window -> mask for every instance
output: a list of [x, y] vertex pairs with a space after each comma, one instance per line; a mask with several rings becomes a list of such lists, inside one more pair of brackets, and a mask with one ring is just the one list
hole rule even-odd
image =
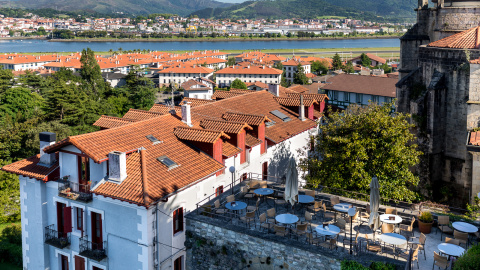
[[344, 101], [348, 102], [349, 100], [350, 102], [350, 93], [348, 92], [344, 92]]
[[66, 237], [68, 232], [69, 234], [72, 230], [71, 217], [71, 207], [66, 207], [65, 203], [57, 202], [57, 225], [58, 237]]
[[78, 168], [78, 174], [79, 184], [82, 185], [87, 185], [87, 183], [90, 179], [90, 173], [89, 162], [89, 158], [87, 157], [77, 156]]
[[61, 270], [69, 270], [69, 266], [68, 257], [64, 255], [61, 255]]
[[78, 207], [75, 207], [76, 217], [76, 229], [82, 232], [82, 238], [83, 236], [84, 227], [83, 222], [84, 221], [83, 214], [83, 209]]
[[363, 95], [359, 93], [357, 93], [356, 96], [356, 102], [361, 104], [362, 103]]
[[378, 105], [379, 101], [379, 96], [375, 95], [372, 95], [372, 101], [373, 103], [377, 103]]
[[102, 215], [98, 213], [94, 212], [91, 212], [91, 219], [92, 237], [91, 242], [92, 240], [92, 249], [94, 250], [103, 249], [103, 234], [102, 219]]
[[241, 180], [242, 182], [247, 180], [248, 178], [248, 174], [247, 173], [243, 173], [241, 177]]
[[182, 266], [183, 256], [181, 256], [177, 258], [174, 262], [174, 270], [182, 270]]
[[223, 185], [218, 187], [215, 189], [215, 192], [216, 196], [220, 196], [223, 192]]
[[262, 165], [262, 175], [263, 180], [267, 180], [268, 178], [268, 162], [264, 162]]
[[183, 231], [183, 207], [182, 209], [181, 207], [174, 211], [173, 216], [173, 234]]
[[75, 270], [85, 270], [85, 259], [81, 257], [75, 255], [74, 258]]

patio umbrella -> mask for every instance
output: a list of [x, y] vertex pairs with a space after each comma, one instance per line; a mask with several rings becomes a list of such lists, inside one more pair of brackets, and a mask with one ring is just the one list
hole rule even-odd
[[296, 201], [296, 197], [298, 194], [298, 173], [296, 163], [294, 158], [290, 158], [287, 169], [286, 181], [285, 186], [285, 199], [286, 201], [291, 203], [292, 207], [294, 205]]
[[374, 233], [378, 228], [380, 224], [378, 209], [379, 210], [380, 199], [379, 190], [379, 184], [378, 179], [375, 175], [372, 179], [372, 180], [370, 184], [371, 193], [370, 194], [370, 211], [371, 211], [369, 220], [368, 225], [371, 226], [373, 225], [372, 229], [373, 229]]

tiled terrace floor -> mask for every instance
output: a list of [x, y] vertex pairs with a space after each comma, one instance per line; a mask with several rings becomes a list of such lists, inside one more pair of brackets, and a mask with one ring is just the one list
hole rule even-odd
[[[426, 235], [425, 256], [424, 251], [420, 251], [418, 258], [418, 269], [430, 269], [433, 264], [433, 251], [439, 252], [437, 245], [445, 241], [445, 234], [442, 242], [440, 239], [440, 232], [437, 233], [437, 228], [432, 228], [432, 233]], [[375, 239], [384, 245], [379, 238], [381, 234], [380, 230], [376, 230], [375, 235], [368, 225], [368, 219], [360, 219], [353, 223], [353, 232], [354, 236], [357, 230], [359, 234], [358, 238], [360, 243], [359, 252], [366, 253], [366, 235], [368, 235], [368, 239]], [[261, 228], [258, 216], [263, 213], [267, 213], [267, 209], [275, 208], [274, 197], [268, 197], [260, 203], [255, 220], [255, 224], [250, 224], [249, 230], [264, 231], [265, 234], [274, 234], [273, 230], [269, 231]], [[302, 208], [299, 204], [293, 207], [276, 206], [276, 215], [287, 213], [294, 214], [299, 217], [299, 221], [305, 221], [304, 214], [306, 208]], [[228, 213], [225, 215], [212, 216], [215, 218], [224, 219], [235, 225], [247, 227], [238, 217], [245, 215], [246, 211], [243, 210], [234, 215]], [[339, 234], [337, 238], [337, 252], [349, 252], [348, 244], [344, 249], [343, 239], [349, 239], [350, 231], [350, 226], [348, 222], [346, 228], [346, 233]], [[312, 220], [311, 227], [307, 230], [313, 232], [316, 236], [315, 227], [324, 223], [334, 224], [334, 219], [322, 219], [320, 213]], [[410, 224], [412, 216], [418, 215], [409, 209], [396, 209], [403, 220], [402, 224]], [[257, 198], [251, 199], [247, 199], [243, 198], [243, 194], [236, 194], [236, 201], [244, 201], [250, 206], [255, 206]], [[355, 204], [358, 210], [365, 211], [360, 202], [341, 197], [339, 202], [347, 202]], [[331, 195], [317, 192], [315, 199], [322, 200], [328, 204]], [[300, 241], [307, 242], [304, 236], [297, 237], [290, 233], [289, 238], [293, 241]], [[405, 249], [409, 247], [417, 247], [413, 244], [406, 244], [396, 248]], [[419, 238], [420, 234], [418, 228], [414, 228], [414, 236]], [[391, 258], [395, 258], [392, 254], [385, 252], [380, 255]], [[342, 213], [337, 213], [337, 219], [342, 217]], [[415, 262], [412, 269], [417, 268], [417, 263]], [[405, 261], [406, 259], [397, 257], [398, 260]], [[400, 232], [397, 225], [395, 232]], [[303, 195], [303, 189], [298, 192]], [[380, 208], [381, 215], [384, 208]], [[225, 202], [222, 199], [222, 208]], [[321, 242], [325, 240], [322, 236]], [[332, 212], [327, 209], [327, 212]]]

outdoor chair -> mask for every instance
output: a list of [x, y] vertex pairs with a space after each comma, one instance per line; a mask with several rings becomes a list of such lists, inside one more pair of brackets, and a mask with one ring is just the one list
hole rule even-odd
[[227, 203], [230, 202], [236, 201], [235, 200], [235, 196], [233, 195], [228, 195], [226, 199]]
[[337, 247], [336, 243], [337, 243], [336, 239], [332, 239], [334, 238], [330, 239], [322, 243], [320, 243], [320, 246], [333, 250], [333, 249], [337, 249]]
[[387, 233], [391, 233], [394, 232], [394, 225], [392, 224], [383, 223], [381, 229], [381, 233], [383, 234]]
[[281, 199], [276, 199], [274, 200], [275, 206], [275, 208], [278, 212], [278, 206], [284, 206], [286, 209], [288, 206], [288, 205], [285, 199], [283, 198]]
[[249, 192], [249, 187], [247, 186], [243, 186], [241, 190], [244, 195], [244, 197], [242, 198], [249, 200], [253, 198], [254, 198], [255, 194], [251, 192]]
[[[410, 253], [410, 249], [401, 249], [397, 248], [398, 252], [398, 257], [404, 258], [404, 259], [408, 261], [409, 253]], [[416, 260], [417, 264], [417, 268], [419, 269], [418, 255], [419, 250], [419, 246], [418, 246], [414, 249], [413, 250], [411, 260], [411, 264], [413, 264]], [[411, 269], [410, 267], [409, 269]]]
[[310, 230], [312, 230], [312, 228], [311, 224], [313, 220], [313, 214], [307, 211], [305, 211], [305, 215], [304, 216], [305, 222], [309, 224]]
[[460, 241], [457, 239], [446, 237], [445, 239], [445, 243], [453, 244], [456, 245], [460, 246]]
[[279, 199], [283, 199], [284, 197], [284, 192], [279, 190], [275, 190], [274, 197]]
[[315, 191], [313, 190], [305, 190], [305, 195], [311, 196], [315, 198]]
[[437, 253], [434, 250], [434, 259], [432, 269], [433, 270], [435, 266], [437, 266], [441, 269], [446, 269], [450, 266], [449, 265], [448, 257], [442, 256]]
[[412, 219], [410, 225], [402, 224], [399, 225], [400, 233], [404, 232], [404, 233], [408, 234], [407, 237], [408, 239], [410, 234], [411, 235], [414, 236], [413, 227], [415, 221], [415, 217], [412, 217]]
[[320, 238], [316, 237], [315, 236], [313, 233], [308, 233], [307, 231], [306, 236], [307, 243], [314, 245], [319, 245], [320, 243]]
[[228, 210], [226, 209], [221, 208], [220, 201], [218, 200], [217, 199], [214, 203], [214, 208], [213, 210], [214, 214], [224, 214], [228, 213]]
[[368, 238], [368, 234], [365, 234], [366, 248], [366, 250], [375, 253], [380, 253], [382, 252], [382, 248], [381, 244], [377, 241], [373, 240], [375, 239], [370, 239]]
[[256, 228], [255, 219], [256, 212], [254, 211], [250, 212], [247, 212], [245, 216], [240, 217], [240, 220], [245, 223], [248, 228], [250, 228], [250, 224], [253, 223]]
[[360, 219], [365, 219], [367, 223], [369, 221], [370, 217], [371, 210], [370, 209], [370, 204], [367, 204], [365, 211], [362, 211], [360, 215]]
[[339, 218], [339, 220], [338, 218], [335, 224], [339, 229], [340, 227], [340, 231], [338, 235], [341, 235], [343, 232], [346, 236], [346, 222], [343, 218]]
[[465, 246], [465, 248], [467, 248], [468, 242], [468, 233], [464, 233], [456, 230], [454, 232], [454, 238], [457, 240], [459, 240], [460, 245], [464, 244]]
[[288, 234], [287, 228], [284, 226], [274, 225], [274, 230], [276, 235], [279, 236], [287, 236]]
[[259, 186], [259, 181], [257, 180], [251, 180], [249, 183], [250, 190], [251, 189], [257, 189]]
[[292, 233], [296, 235], [298, 241], [299, 236], [304, 236], [307, 232], [308, 223], [302, 223], [304, 224], [299, 224], [294, 228], [291, 229]]
[[[425, 234], [421, 233], [419, 237], [418, 238], [418, 242], [417, 246], [419, 247], [419, 250], [423, 251], [425, 260], [426, 260], [425, 246], [426, 238]], [[412, 239], [415, 239], [413, 236]]]
[[275, 215], [276, 217], [276, 212], [275, 208], [271, 208], [267, 210], [268, 222], [275, 224], [276, 222]]
[[360, 251], [360, 246], [359, 235], [358, 231], [355, 233], [357, 234], [352, 236], [352, 241], [350, 244], [350, 237], [347, 237], [343, 239], [343, 247], [345, 251], [347, 250], [346, 247], [347, 245], [349, 248], [350, 251], [350, 248], [354, 250], [355, 251], [353, 252], [358, 254], [359, 249]]
[[316, 214], [319, 212], [321, 212], [323, 210], [322, 205], [322, 201], [315, 201], [313, 205], [307, 207], [308, 210]]
[[265, 230], [270, 231], [274, 226], [275, 225], [267, 221], [267, 218], [266, 213], [262, 213], [259, 218], [260, 224], [260, 228], [263, 229], [267, 229]]
[[438, 216], [438, 227], [437, 234], [439, 229], [441, 232], [441, 239], [439, 240], [442, 240], [443, 233], [453, 234], [453, 229], [449, 226], [450, 222], [449, 220], [449, 216]]
[[327, 212], [326, 205], [324, 204], [322, 204], [323, 211], [322, 214], [322, 220], [324, 221], [328, 218], [333, 219], [331, 220], [335, 219], [335, 215], [337, 215], [333, 212]]
[[257, 211], [258, 213], [258, 209], [260, 202], [261, 199], [259, 197], [256, 202], [255, 206], [249, 206], [247, 207], [247, 211]]
[[398, 215], [397, 214], [397, 210], [393, 208], [386, 208], [385, 213], [386, 214]]
[[337, 204], [340, 203], [340, 200], [338, 196], [332, 196], [331, 199], [331, 205], [332, 207]]

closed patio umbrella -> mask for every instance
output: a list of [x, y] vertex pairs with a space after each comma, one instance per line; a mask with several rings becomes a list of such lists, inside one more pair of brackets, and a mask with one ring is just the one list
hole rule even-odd
[[294, 158], [290, 158], [287, 169], [286, 181], [285, 186], [285, 199], [286, 201], [291, 203], [292, 207], [294, 205], [297, 199], [296, 198], [298, 194], [298, 173], [296, 163]]
[[379, 184], [378, 179], [375, 175], [372, 179], [372, 180], [370, 184], [371, 193], [370, 194], [370, 212], [371, 210], [369, 221], [368, 223], [372, 228], [374, 232], [377, 230], [380, 225], [379, 214], [378, 212], [379, 208], [380, 201], [379, 188]]

